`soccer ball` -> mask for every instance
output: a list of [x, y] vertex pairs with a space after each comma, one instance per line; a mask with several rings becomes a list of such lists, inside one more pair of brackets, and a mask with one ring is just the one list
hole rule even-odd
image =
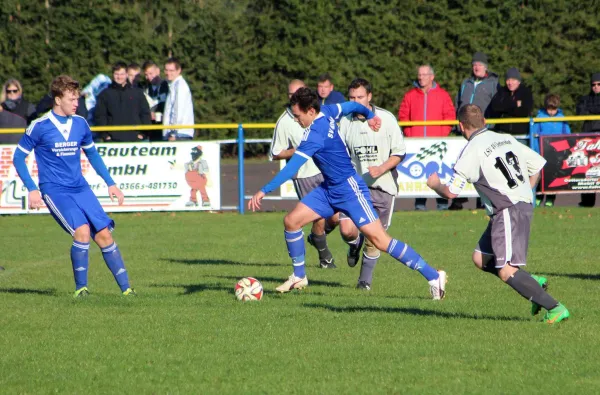
[[235, 294], [237, 299], [244, 302], [248, 301], [261, 300], [263, 293], [263, 288], [261, 283], [256, 279], [252, 277], [245, 277], [238, 281], [235, 287]]

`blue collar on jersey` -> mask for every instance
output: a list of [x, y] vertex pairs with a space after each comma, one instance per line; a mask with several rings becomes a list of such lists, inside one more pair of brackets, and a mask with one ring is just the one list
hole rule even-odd
[[57, 114], [52, 110], [53, 111], [51, 111], [54, 117], [62, 124], [66, 124], [68, 121], [70, 117], [66, 116], [61, 116]]

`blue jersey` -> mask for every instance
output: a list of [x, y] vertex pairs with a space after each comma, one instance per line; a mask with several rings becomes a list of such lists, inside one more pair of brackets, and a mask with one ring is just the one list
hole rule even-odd
[[34, 150], [38, 167], [40, 188], [42, 192], [52, 190], [77, 191], [89, 186], [82, 174], [81, 163], [81, 149], [91, 149], [94, 145], [91, 131], [85, 119], [79, 116], [62, 117], [51, 111], [32, 122], [19, 142], [18, 148], [26, 154]]
[[295, 151], [296, 154], [306, 158], [312, 158], [319, 169], [322, 173], [324, 180], [324, 185], [326, 188], [338, 185], [344, 182], [356, 173], [351, 161], [346, 145], [338, 133], [338, 122], [344, 115], [340, 104], [322, 106], [320, 112], [311, 125], [305, 132], [302, 141]]

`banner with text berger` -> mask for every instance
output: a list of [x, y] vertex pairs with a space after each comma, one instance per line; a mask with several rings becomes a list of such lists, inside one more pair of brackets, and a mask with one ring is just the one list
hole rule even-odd
[[[138, 143], [123, 143], [95, 144], [117, 186], [122, 190], [125, 196], [124, 206], [119, 206], [108, 199], [107, 186], [92, 168], [84, 153], [81, 156], [82, 173], [107, 212], [220, 210], [220, 147], [219, 143], [199, 142], [142, 142]], [[0, 145], [0, 214], [16, 214], [34, 212], [27, 209], [27, 193], [12, 164], [12, 158], [17, 145]], [[28, 168], [37, 184], [38, 178], [37, 164], [33, 152], [27, 158]], [[46, 208], [38, 212], [49, 213]]]
[[[436, 193], [427, 187], [426, 183], [428, 174], [437, 172], [443, 182], [448, 182], [453, 173], [453, 165], [466, 144], [466, 140], [461, 137], [450, 137], [442, 139], [426, 138], [404, 138], [406, 149], [405, 159], [396, 167], [399, 190], [398, 197], [439, 197]], [[281, 198], [297, 198], [292, 182], [288, 181], [280, 187]], [[478, 195], [472, 184], [467, 184], [460, 196], [465, 197], [474, 197]], [[285, 167], [285, 161], [281, 161], [281, 168]]]
[[542, 171], [542, 177], [541, 184], [543, 193], [567, 193], [600, 192], [600, 134], [571, 134], [567, 135], [541, 136], [540, 140], [541, 154], [548, 161]]

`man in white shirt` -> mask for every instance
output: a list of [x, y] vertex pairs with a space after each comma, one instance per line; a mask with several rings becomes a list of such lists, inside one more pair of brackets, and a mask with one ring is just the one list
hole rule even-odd
[[541, 171], [546, 162], [539, 154], [519, 142], [512, 136], [487, 130], [482, 110], [477, 105], [467, 104], [458, 111], [459, 129], [468, 142], [455, 163], [453, 176], [447, 184], [442, 184], [436, 172], [429, 176], [427, 184], [442, 197], [454, 199], [459, 194], [467, 182], [472, 183], [478, 192], [490, 217], [490, 221], [473, 254], [473, 261], [478, 268], [497, 276], [521, 295], [532, 302], [532, 315], [538, 314], [542, 307], [548, 310], [543, 320], [549, 324], [554, 324], [570, 317], [569, 311], [546, 292], [547, 278], [531, 275], [520, 267], [525, 267], [533, 208], [533, 193]]
[[[389, 227], [393, 211], [395, 198], [398, 193], [397, 174], [396, 168], [405, 156], [406, 151], [402, 132], [394, 115], [388, 111], [371, 104], [372, 94], [371, 84], [366, 79], [358, 78], [351, 82], [348, 91], [349, 100], [357, 102], [368, 108], [381, 119], [381, 127], [377, 133], [368, 126], [365, 117], [349, 115], [341, 119], [339, 132], [347, 147], [357, 173], [361, 175], [368, 187], [374, 207], [378, 214], [385, 229]], [[370, 241], [366, 240], [357, 288], [367, 290], [371, 289], [373, 271], [381, 253]], [[358, 236], [358, 228], [344, 215], [340, 213], [340, 229], [345, 240], [355, 240]], [[356, 246], [350, 245], [347, 258], [349, 266], [354, 267], [360, 258], [360, 242]]]
[[[165, 68], [166, 78], [169, 84], [169, 92], [166, 100], [163, 118], [163, 125], [194, 125], [194, 113], [192, 95], [189, 87], [187, 83], [181, 75], [182, 69], [181, 65], [178, 59], [174, 58], [170, 58], [166, 61]], [[165, 129], [163, 132], [163, 139], [168, 141], [185, 140], [191, 140], [194, 136], [194, 129]]]
[[[289, 160], [295, 152], [295, 150], [302, 140], [305, 130], [295, 121], [290, 108], [286, 106], [286, 109], [279, 118], [276, 124], [270, 149], [269, 155], [272, 160]], [[297, 196], [301, 199], [316, 187], [323, 182], [323, 177], [319, 169], [317, 168], [312, 159], [308, 159], [306, 163], [300, 168], [293, 181]], [[313, 223], [311, 233], [308, 237], [308, 242], [316, 248], [319, 255], [320, 267], [332, 269], [336, 268], [332, 254], [327, 246], [325, 226], [325, 219], [319, 219]], [[292, 80], [288, 86], [288, 99], [301, 87], [307, 87], [302, 80]]]

